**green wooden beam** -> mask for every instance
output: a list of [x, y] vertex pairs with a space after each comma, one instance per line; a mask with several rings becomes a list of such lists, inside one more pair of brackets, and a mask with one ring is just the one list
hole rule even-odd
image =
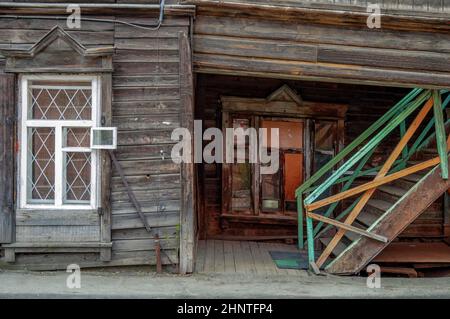
[[414, 89], [400, 101], [380, 118], [374, 123], [364, 132], [353, 141], [331, 160], [326, 164], [320, 168], [317, 172], [301, 185], [296, 191], [296, 196], [311, 186], [323, 176], [327, 172], [340, 162], [342, 160], [351, 152], [393, 117], [401, 111], [424, 90], [422, 89]]
[[298, 195], [297, 196], [297, 202], [298, 222], [298, 248], [301, 250], [305, 249], [304, 248], [304, 224], [303, 205], [303, 195], [302, 193]]
[[435, 122], [435, 126], [437, 146], [438, 152], [441, 159], [440, 163], [441, 169], [441, 174], [443, 179], [448, 179], [448, 169], [447, 150], [446, 135], [444, 122], [444, 118], [442, 108], [441, 96], [438, 90], [433, 90], [433, 95], [434, 103], [433, 107]]
[[387, 123], [387, 125], [346, 162], [340, 167], [325, 181], [304, 200], [304, 204], [311, 204], [315, 200], [339, 178], [362, 158], [372, 149], [377, 145], [403, 121], [410, 115], [430, 97], [430, 91], [425, 91], [413, 102], [407, 107], [397, 116]]
[[[359, 174], [367, 162], [373, 154], [375, 148], [374, 148], [362, 159], [356, 168], [353, 175], [352, 173], [351, 178], [345, 183], [340, 191], [342, 192], [348, 190], [352, 185], [354, 181], [359, 175]], [[339, 203], [340, 202], [335, 202], [330, 205], [328, 209], [323, 216], [328, 217], [330, 217]], [[323, 222], [319, 221], [313, 231], [313, 233], [315, 237], [320, 230], [323, 225]]]
[[314, 243], [313, 228], [313, 223], [311, 218], [310, 217], [306, 217], [307, 233], [308, 253], [308, 259], [310, 263], [315, 261]]
[[[411, 148], [409, 150], [408, 158], [409, 158], [417, 151], [418, 151], [430, 143], [432, 138], [434, 138], [436, 134], [434, 133], [426, 138], [427, 135], [430, 130], [434, 127], [435, 123], [435, 118], [433, 117], [429, 122], [424, 129], [423, 129]], [[449, 105], [450, 101], [450, 96], [449, 94], [442, 104], [442, 110], [443, 110]], [[446, 126], [449, 121], [449, 120], [443, 125]]]

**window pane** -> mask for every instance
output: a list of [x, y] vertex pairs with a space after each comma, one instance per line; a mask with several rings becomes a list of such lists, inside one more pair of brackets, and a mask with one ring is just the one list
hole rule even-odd
[[[314, 137], [315, 147], [313, 169], [314, 174], [322, 167], [328, 163], [334, 156], [334, 146], [336, 138], [336, 129], [337, 125], [336, 122], [326, 121], [315, 121], [315, 139]], [[332, 189], [328, 188], [318, 199], [322, 199], [328, 197], [332, 195]], [[332, 171], [330, 170], [320, 178], [317, 183], [321, 183], [331, 176]], [[321, 214], [327, 211], [328, 207], [324, 207], [315, 211], [316, 213]]]
[[232, 204], [231, 202], [232, 209], [236, 211], [239, 210], [249, 211], [251, 208], [251, 165], [248, 163], [238, 163], [236, 164], [232, 164]]
[[[249, 119], [233, 119], [233, 128], [235, 129], [242, 128], [244, 131], [248, 129], [250, 124], [248, 123], [250, 123]], [[240, 139], [237, 138], [237, 136], [234, 136], [234, 145], [237, 147], [248, 147], [249, 140], [249, 136], [245, 136], [245, 142]]]
[[91, 181], [91, 153], [85, 152], [67, 152], [65, 155], [65, 163], [66, 167], [65, 178], [65, 202], [70, 202], [77, 201], [88, 202], [90, 199], [91, 191], [90, 187]]
[[114, 131], [112, 130], [94, 130], [93, 135], [93, 145], [96, 146], [106, 146], [113, 145], [114, 143]]
[[336, 127], [336, 122], [316, 121], [315, 124], [315, 149], [323, 152], [327, 151], [331, 151], [331, 155], [334, 150], [334, 146]]
[[43, 201], [51, 203], [54, 202], [55, 194], [55, 133], [53, 128], [28, 128], [29, 145], [28, 146], [28, 182], [29, 184], [27, 197], [29, 202]]
[[63, 128], [63, 147], [90, 147], [90, 128]]
[[262, 212], [280, 211], [280, 169], [274, 174], [262, 174], [261, 177]]
[[270, 175], [267, 174], [261, 175], [261, 184], [262, 206], [262, 211], [265, 212], [278, 211], [280, 208], [280, 174], [278, 173]]
[[91, 120], [92, 114], [92, 91], [90, 82], [81, 82], [79, 83], [69, 82], [32, 81], [29, 87], [29, 118], [40, 120]]
[[[268, 132], [263, 134], [263, 147], [271, 147], [271, 128], [279, 128], [279, 147], [286, 149], [299, 149], [303, 147], [303, 122], [283, 121], [264, 120], [261, 124], [261, 128], [266, 128]], [[266, 133], [268, 137], [266, 139]]]

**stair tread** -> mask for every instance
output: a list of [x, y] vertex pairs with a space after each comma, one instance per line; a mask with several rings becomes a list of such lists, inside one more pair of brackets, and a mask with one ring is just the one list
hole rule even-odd
[[362, 224], [368, 227], [369, 227], [381, 216], [379, 215], [373, 214], [372, 212], [366, 211], [364, 210], [358, 215], [357, 220], [358, 221]]
[[401, 197], [408, 191], [399, 187], [388, 185], [381, 185], [383, 186], [379, 186], [377, 189], [389, 194], [396, 196]]
[[[335, 248], [333, 250], [333, 255], [336, 256], [340, 255], [347, 247], [342, 241], [339, 241]], [[327, 237], [325, 238], [319, 238], [320, 242], [326, 246], [331, 242], [332, 238]]]
[[392, 205], [392, 203], [379, 199], [370, 199], [367, 204], [380, 210], [384, 212], [388, 210]]
[[[360, 238], [362, 236], [354, 232], [350, 231], [346, 231], [345, 236], [352, 242], [353, 242]], [[358, 225], [353, 224], [353, 226], [363, 229], [365, 228], [360, 226], [362, 225]]]
[[404, 177], [402, 179], [413, 182], [417, 183], [418, 182], [422, 179], [424, 175], [422, 175], [415, 173], [416, 174], [411, 174]]

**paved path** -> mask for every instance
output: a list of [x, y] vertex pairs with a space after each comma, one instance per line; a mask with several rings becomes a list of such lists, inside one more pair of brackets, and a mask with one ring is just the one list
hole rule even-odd
[[450, 298], [450, 278], [405, 279], [399, 278], [382, 278], [382, 288], [378, 289], [367, 288], [365, 278], [351, 277], [316, 276], [305, 273], [301, 276], [281, 275], [262, 276], [258, 275], [223, 274], [183, 276], [166, 274], [158, 275], [148, 272], [121, 273], [107, 272], [81, 272], [81, 289], [69, 289], [66, 285], [68, 273], [62, 272], [35, 273], [12, 271], [0, 272], [0, 298], [152, 298], [313, 298], [317, 297], [372, 298], [378, 298], [382, 297], [395, 298], [419, 297], [424, 298]]

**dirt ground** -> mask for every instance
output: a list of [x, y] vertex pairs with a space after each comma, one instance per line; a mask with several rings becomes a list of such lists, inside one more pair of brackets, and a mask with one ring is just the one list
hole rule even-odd
[[118, 272], [114, 271], [81, 271], [80, 281], [81, 288], [68, 288], [66, 283], [69, 273], [63, 272], [0, 271], [0, 298], [188, 298], [330, 298], [450, 298], [450, 278], [381, 278], [381, 288], [368, 288], [366, 278], [358, 277], [318, 276], [305, 272], [299, 276], [283, 275], [263, 276], [259, 275], [219, 274], [210, 275], [206, 274], [197, 274], [186, 276], [167, 274], [157, 275], [153, 272], [137, 271]]

